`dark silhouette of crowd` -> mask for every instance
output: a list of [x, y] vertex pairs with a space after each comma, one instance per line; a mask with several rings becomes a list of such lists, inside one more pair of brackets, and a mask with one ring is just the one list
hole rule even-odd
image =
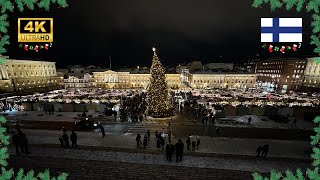
[[[69, 148], [70, 147], [69, 138], [68, 133], [67, 135], [67, 131], [63, 126], [62, 131], [62, 135], [63, 136], [59, 137], [59, 142], [60, 140], [61, 147]], [[78, 148], [77, 141], [77, 135], [74, 130], [72, 130], [70, 135], [71, 147], [72, 148]]]
[[144, 118], [145, 120], [146, 114], [147, 105], [146, 100], [146, 94], [142, 92], [142, 93], [136, 95], [132, 97], [122, 97], [120, 105], [120, 115], [121, 121], [128, 121], [129, 117], [130, 118], [132, 122], [142, 122]]
[[261, 153], [261, 157], [266, 157], [269, 151], [269, 145], [267, 144], [263, 146], [258, 146], [258, 148], [256, 150], [256, 156], [259, 157]]

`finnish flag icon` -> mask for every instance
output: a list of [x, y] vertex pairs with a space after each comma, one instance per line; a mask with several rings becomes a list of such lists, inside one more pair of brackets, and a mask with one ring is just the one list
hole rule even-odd
[[302, 42], [302, 18], [261, 18], [261, 42]]

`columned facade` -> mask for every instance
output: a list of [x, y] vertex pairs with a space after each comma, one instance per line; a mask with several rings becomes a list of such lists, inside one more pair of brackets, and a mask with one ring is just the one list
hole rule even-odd
[[39, 89], [44, 90], [51, 90], [57, 88], [58, 86], [55, 62], [40, 61], [20, 60], [8, 59], [4, 64], [0, 65], [0, 90], [3, 92], [22, 91], [29, 92], [38, 91]]

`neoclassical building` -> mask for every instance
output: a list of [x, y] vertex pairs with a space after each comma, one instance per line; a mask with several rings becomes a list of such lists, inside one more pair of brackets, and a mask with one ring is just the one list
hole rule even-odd
[[4, 64], [0, 65], [0, 92], [23, 91], [29, 91], [27, 92], [42, 90], [51, 90], [57, 88], [58, 86], [55, 62], [42, 61], [20, 60], [11, 59], [7, 58], [7, 60]]
[[257, 75], [255, 74], [230, 72], [217, 72], [203, 71], [199, 71], [197, 72], [189, 73], [188, 76], [188, 82], [191, 88], [195, 88], [199, 89], [206, 88], [252, 88], [256, 87], [256, 83]]
[[82, 73], [78, 74], [69, 74], [69, 75], [67, 79], [64, 79], [64, 84], [65, 88], [92, 88], [93, 86], [93, 78], [91, 74], [87, 73]]
[[319, 91], [320, 87], [320, 63], [315, 61], [315, 58], [307, 58], [307, 63], [305, 71], [302, 85], [302, 89], [306, 91], [312, 91], [316, 90]]
[[[116, 71], [106, 70], [108, 71], [100, 72], [93, 72], [94, 79], [92, 84], [96, 87], [110, 89], [115, 89], [119, 88], [120, 89], [124, 89], [141, 88], [146, 89], [149, 83], [150, 74], [148, 70], [136, 71], [130, 71], [132, 72], [126, 71], [127, 72]], [[167, 81], [168, 85], [168, 87], [173, 88], [180, 88], [184, 85], [180, 82], [180, 76], [181, 75], [172, 73], [173, 74], [166, 74]]]

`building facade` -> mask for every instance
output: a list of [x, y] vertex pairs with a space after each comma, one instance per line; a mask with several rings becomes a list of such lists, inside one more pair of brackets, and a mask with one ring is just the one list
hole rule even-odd
[[291, 59], [272, 59], [261, 61], [256, 64], [256, 73], [258, 76], [258, 86], [267, 90], [268, 91], [281, 90], [282, 93], [292, 90], [296, 91], [301, 89], [303, 78], [305, 71], [307, 63], [307, 59], [301, 58], [293, 58]]
[[40, 61], [20, 60], [8, 59], [5, 63], [1, 65], [0, 89], [3, 92], [21, 91], [30, 92], [36, 91], [51, 90], [55, 89], [59, 87], [55, 64], [55, 62]]
[[64, 85], [66, 89], [72, 88], [83, 89], [88, 88], [92, 88], [93, 86], [93, 76], [88, 73], [84, 73], [86, 74], [69, 74], [67, 79], [64, 79]]
[[305, 71], [304, 76], [302, 87], [302, 90], [307, 91], [319, 91], [320, 89], [320, 63], [315, 61], [315, 58], [307, 58], [307, 63]]
[[193, 88], [199, 89], [206, 88], [252, 88], [256, 87], [256, 81], [257, 77], [256, 74], [238, 73], [220, 73], [208, 72], [204, 71], [202, 72], [196, 72], [191, 74], [190, 73], [188, 78], [190, 87]]
[[[94, 79], [93, 82], [93, 86], [101, 88], [112, 89], [132, 89], [139, 88], [146, 89], [150, 81], [150, 75], [148, 71], [144, 71], [136, 72], [138, 71], [126, 72], [119, 72], [108, 70], [109, 71], [99, 72], [93, 72]], [[169, 89], [170, 88], [181, 88], [182, 84], [180, 80], [180, 75], [178, 74], [166, 74], [167, 81]]]

